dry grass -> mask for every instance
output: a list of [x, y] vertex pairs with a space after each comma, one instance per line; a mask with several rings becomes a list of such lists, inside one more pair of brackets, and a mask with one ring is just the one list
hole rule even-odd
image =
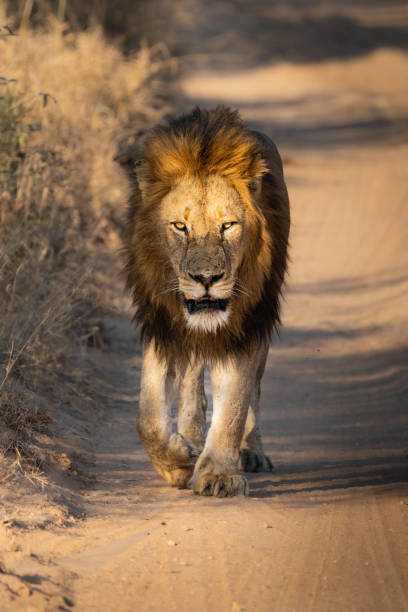
[[[162, 49], [143, 49], [126, 61], [115, 46], [107, 43], [98, 27], [77, 34], [67, 33], [63, 24], [51, 17], [47, 29], [34, 31], [25, 26], [13, 37], [4, 27], [0, 32], [0, 134], [0, 310], [0, 431], [13, 434], [0, 437], [3, 452], [15, 450], [14, 469], [21, 464], [21, 454], [30, 455], [29, 444], [35, 431], [48, 426], [50, 418], [46, 410], [37, 409], [35, 399], [46, 388], [58, 384], [63, 394], [63, 380], [69, 380], [69, 355], [75, 342], [82, 336], [81, 323], [98, 309], [109, 308], [106, 298], [104, 261], [120, 244], [120, 233], [128, 186], [123, 172], [114, 161], [119, 142], [143, 130], [169, 110], [164, 101], [168, 91], [168, 71], [171, 64]], [[7, 23], [5, 7], [0, 1], [0, 24]]]

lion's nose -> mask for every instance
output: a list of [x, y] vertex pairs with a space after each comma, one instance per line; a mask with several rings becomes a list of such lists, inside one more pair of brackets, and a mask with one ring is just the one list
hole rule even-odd
[[190, 273], [189, 272], [189, 276], [194, 280], [203, 284], [206, 289], [208, 290], [210, 286], [219, 280], [224, 276], [224, 273], [219, 274], [215, 275], [206, 275], [200, 274], [194, 275]]

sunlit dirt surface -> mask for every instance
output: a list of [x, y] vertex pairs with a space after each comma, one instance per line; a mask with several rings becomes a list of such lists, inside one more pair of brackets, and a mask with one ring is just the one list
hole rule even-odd
[[[235, 39], [228, 54], [218, 38], [219, 53], [185, 71], [182, 81], [187, 107], [196, 102], [211, 106], [222, 102], [240, 109], [244, 118], [275, 140], [282, 154], [292, 206], [291, 262], [283, 310], [283, 329], [271, 348], [263, 384], [263, 424], [266, 449], [276, 468], [272, 474], [250, 475], [250, 497], [223, 500], [196, 497], [188, 490], [170, 489], [155, 473], [136, 436], [134, 427], [141, 355], [128, 321], [127, 303], [123, 301], [123, 316], [105, 321], [108, 349], [92, 356], [104, 399], [92, 441], [94, 466], [88, 470], [95, 483], [81, 491], [83, 517], [68, 527], [40, 530], [4, 525], [1, 537], [7, 569], [0, 592], [5, 610], [222, 611], [400, 611], [408, 609], [408, 248], [408, 132], [408, 55], [400, 37], [407, 20], [401, 3], [372, 2], [371, 13], [364, 2], [312, 4], [319, 20], [327, 17], [326, 44], [338, 35], [339, 22], [328, 19], [338, 10], [360, 34], [363, 46], [348, 48], [346, 39], [325, 55], [323, 38], [307, 38], [308, 50], [289, 41], [286, 59], [267, 52], [264, 20], [269, 4], [242, 2], [243, 11], [256, 6], [249, 29], [236, 2], [222, 5], [242, 42], [242, 57]], [[297, 32], [303, 32], [292, 3], [269, 3], [282, 10]]]

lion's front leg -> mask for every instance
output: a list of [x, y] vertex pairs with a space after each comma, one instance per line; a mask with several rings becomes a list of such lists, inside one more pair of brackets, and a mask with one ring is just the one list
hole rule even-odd
[[248, 494], [248, 485], [246, 480], [239, 472], [238, 466], [240, 447], [244, 431], [253, 384], [256, 371], [257, 353], [236, 358], [231, 358], [224, 364], [219, 363], [214, 366], [211, 373], [211, 379], [213, 394], [213, 418], [204, 449], [197, 462], [190, 485], [196, 493], [203, 495], [213, 495], [219, 497], [231, 496], [239, 494]]
[[199, 450], [186, 438], [182, 434], [172, 431], [172, 427], [170, 411], [172, 402], [176, 395], [179, 377], [166, 361], [158, 356], [153, 343], [149, 343], [145, 350], [142, 369], [140, 399], [137, 420], [137, 429], [141, 440], [152, 461], [156, 471], [170, 484], [174, 486], [185, 486], [191, 476]]

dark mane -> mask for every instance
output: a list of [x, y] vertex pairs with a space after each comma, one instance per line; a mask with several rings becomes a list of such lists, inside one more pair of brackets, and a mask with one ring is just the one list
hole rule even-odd
[[[288, 198], [279, 155], [274, 144], [263, 135], [249, 130], [241, 120], [237, 112], [224, 107], [219, 107], [211, 112], [197, 108], [190, 113], [153, 129], [147, 139], [143, 154], [143, 161], [129, 206], [128, 229], [125, 247], [127, 284], [132, 293], [136, 308], [135, 321], [142, 325], [142, 336], [145, 341], [153, 339], [159, 352], [165, 357], [176, 360], [189, 358], [194, 354], [207, 360], [224, 359], [233, 354], [248, 350], [249, 345], [268, 340], [280, 321], [279, 316], [280, 293], [287, 265], [287, 250], [290, 219]], [[243, 297], [237, 298], [231, 320], [226, 326], [213, 333], [188, 329], [184, 320], [182, 303], [175, 293], [164, 293], [163, 289], [170, 280], [177, 280], [169, 260], [158, 241], [154, 223], [157, 213], [157, 204], [180, 177], [216, 174], [225, 178], [234, 186], [256, 219], [258, 230], [257, 235], [247, 252], [238, 274], [241, 281], [257, 298], [254, 303]], [[251, 186], [254, 180], [261, 181], [260, 192], [254, 204], [251, 198]], [[260, 285], [259, 266], [267, 266]]]

